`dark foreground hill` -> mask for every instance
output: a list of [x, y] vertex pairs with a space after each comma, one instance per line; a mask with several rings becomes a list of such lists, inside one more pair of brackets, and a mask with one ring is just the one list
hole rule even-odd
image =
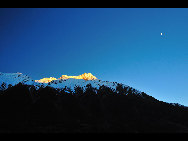
[[177, 104], [171, 104], [160, 101], [144, 93], [140, 95], [134, 94], [134, 89], [130, 89], [128, 90], [121, 85], [117, 85], [117, 89], [114, 93], [109, 87], [101, 86], [98, 91], [90, 86], [92, 85], [87, 85], [86, 91], [79, 87], [75, 88], [74, 92], [63, 90], [59, 90], [49, 87], [41, 88], [37, 90], [33, 87], [19, 83], [19, 84], [13, 87], [10, 86], [7, 90], [0, 92], [0, 132], [18, 133], [19, 132], [23, 133], [27, 132], [48, 133], [91, 133], [112, 133], [147, 133], [156, 132], [161, 133], [165, 132], [172, 133], [180, 132], [181, 133], [188, 132], [188, 108]]

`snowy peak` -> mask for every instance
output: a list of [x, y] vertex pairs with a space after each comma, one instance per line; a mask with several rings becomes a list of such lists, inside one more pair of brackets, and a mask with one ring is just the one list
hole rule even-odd
[[[38, 89], [41, 87], [45, 87], [47, 86], [52, 87], [56, 89], [61, 89], [68, 88], [72, 91], [74, 91], [75, 87], [80, 86], [78, 87], [82, 87], [85, 91], [87, 85], [90, 84], [91, 84], [92, 87], [98, 89], [101, 87], [99, 86], [105, 86], [111, 88], [112, 90], [116, 90], [117, 85], [121, 83], [114, 82], [104, 81], [98, 79], [90, 73], [85, 73], [81, 75], [77, 76], [71, 76], [63, 75], [59, 78], [57, 79], [53, 77], [40, 79], [41, 80], [34, 80], [32, 79], [28, 76], [21, 73], [1, 73], [0, 71], [0, 90], [4, 90], [7, 89], [10, 84], [13, 86], [21, 82], [22, 83], [27, 85], [31, 85]], [[127, 87], [128, 89], [132, 89], [132, 88], [126, 85], [122, 84], [123, 87]], [[135, 90], [136, 95], [137, 94], [142, 93], [139, 91]]]
[[[21, 82], [21, 83], [35, 86], [36, 88], [49, 86], [54, 88], [61, 89], [66, 87], [69, 88], [74, 91], [74, 89], [77, 85], [78, 86], [85, 88], [87, 84], [91, 84], [92, 86], [93, 87], [98, 89], [99, 87], [103, 85], [109, 87], [113, 88], [111, 89], [116, 89], [117, 84], [116, 82], [112, 82], [104, 81], [98, 79], [90, 73], [85, 73], [81, 75], [77, 76], [71, 76], [63, 75], [59, 78], [58, 79], [53, 77], [40, 79], [41, 80], [34, 80], [32, 79], [28, 76], [21, 73], [0, 73], [0, 89], [4, 89], [8, 88], [9, 83], [10, 84], [13, 86]], [[3, 86], [5, 88], [2, 88], [1, 84], [5, 84], [6, 86], [7, 87]]]
[[52, 77], [48, 78], [43, 78], [39, 80], [35, 80], [35, 82], [42, 83], [48, 83], [54, 80], [58, 80], [56, 78]]
[[33, 84], [34, 80], [33, 80], [28, 76], [18, 72], [16, 73], [1, 73], [0, 71], [0, 84], [1, 86], [3, 82], [8, 85], [5, 86], [6, 89], [10, 83], [12, 86], [17, 84], [21, 82], [22, 83], [26, 84], [31, 85]]
[[58, 79], [67, 79], [71, 78], [78, 79], [91, 80], [93, 80], [98, 79], [90, 73], [84, 73], [84, 74], [77, 76], [71, 76], [63, 75]]
[[63, 79], [71, 79], [69, 78], [77, 79], [92, 80], [96, 80], [97, 78], [90, 73], [84, 73], [84, 74], [77, 76], [71, 76], [63, 75], [59, 78], [58, 79], [53, 77], [47, 78], [43, 78], [39, 80], [35, 80], [35, 82], [42, 83], [48, 83], [54, 80]]

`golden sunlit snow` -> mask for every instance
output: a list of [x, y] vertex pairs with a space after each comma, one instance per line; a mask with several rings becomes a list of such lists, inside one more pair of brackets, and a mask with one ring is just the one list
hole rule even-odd
[[52, 81], [53, 80], [58, 80], [56, 78], [52, 77], [48, 78], [44, 78], [39, 80], [35, 80], [35, 82], [42, 83], [47, 83]]
[[[72, 78], [77, 79], [92, 80], [98, 79], [90, 73], [84, 73], [84, 74], [77, 76], [71, 76], [63, 75], [59, 78], [58, 79], [67, 79]], [[46, 83], [50, 82], [54, 80], [57, 80], [56, 78], [52, 77], [48, 78], [44, 78], [39, 80], [35, 80], [35, 82], [42, 83]]]

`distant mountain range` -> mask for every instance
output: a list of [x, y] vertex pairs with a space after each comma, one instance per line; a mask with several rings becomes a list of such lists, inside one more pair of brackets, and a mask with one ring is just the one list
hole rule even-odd
[[[117, 84], [121, 84], [120, 83], [114, 82], [105, 81], [98, 79], [90, 73], [85, 73], [81, 75], [77, 76], [71, 76], [63, 75], [59, 78], [57, 79], [53, 77], [47, 78], [43, 78], [39, 80], [34, 80], [30, 77], [21, 73], [1, 73], [0, 71], [0, 86], [1, 86], [3, 82], [5, 84], [4, 88], [0, 87], [0, 89], [4, 89], [8, 88], [8, 85], [12, 85], [13, 86], [19, 83], [25, 84], [28, 85], [32, 85], [36, 87], [36, 89], [37, 89], [42, 86], [45, 87], [47, 86], [59, 89], [62, 89], [66, 87], [74, 91], [74, 88], [77, 86], [81, 87], [84, 89], [85, 89], [87, 84], [91, 84], [92, 87], [99, 89], [99, 87], [103, 85], [112, 88], [114, 91], [116, 88]], [[141, 92], [137, 90], [135, 90], [135, 93], [140, 94]], [[125, 87], [130, 88], [129, 86], [122, 84]]]

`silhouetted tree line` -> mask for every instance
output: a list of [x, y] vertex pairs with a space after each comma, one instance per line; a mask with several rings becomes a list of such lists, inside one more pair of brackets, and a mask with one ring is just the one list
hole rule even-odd
[[93, 88], [89, 83], [86, 87], [86, 90], [78, 86], [72, 92], [69, 88], [57, 89], [50, 87], [42, 87], [36, 90], [34, 86], [30, 86], [20, 83], [14, 86], [10, 85], [8, 89], [0, 92], [0, 132], [41, 132], [48, 133], [61, 132], [65, 133], [70, 132], [72, 133], [77, 132], [97, 132], [101, 133], [106, 132], [124, 132], [128, 133], [131, 132], [135, 133], [154, 132], [188, 132], [188, 108], [177, 104], [172, 104], [160, 101], [150, 96], [143, 92], [140, 94], [136, 94], [136, 89], [129, 87], [124, 87], [120, 84], [117, 85], [116, 91], [115, 91], [108, 87], [102, 85], [99, 89]]

